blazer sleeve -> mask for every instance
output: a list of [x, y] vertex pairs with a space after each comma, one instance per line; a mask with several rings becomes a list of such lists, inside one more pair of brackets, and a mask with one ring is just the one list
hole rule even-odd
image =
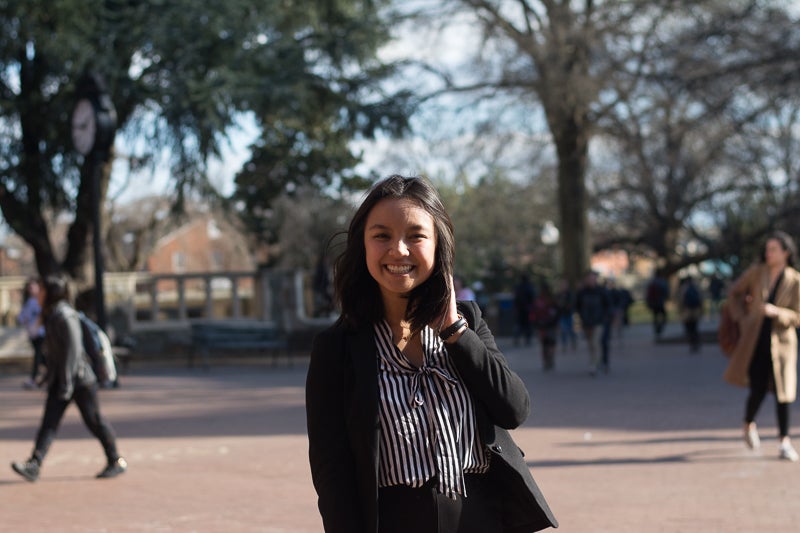
[[306, 382], [306, 409], [309, 446], [309, 458], [313, 483], [318, 496], [318, 506], [326, 533], [347, 533], [363, 531], [358, 505], [358, 495], [355, 459], [349, 443], [347, 428], [347, 386], [345, 357], [341, 332], [337, 335], [331, 329], [320, 334], [314, 339]]
[[786, 328], [795, 328], [800, 327], [800, 276], [797, 271], [787, 269], [791, 274], [785, 277], [784, 281], [788, 286], [786, 292], [788, 295], [788, 302], [782, 302], [778, 309], [778, 314], [776, 320], [781, 327]]
[[759, 293], [753, 285], [757, 281], [759, 274], [759, 265], [753, 265], [746, 270], [733, 284], [728, 290], [727, 299], [730, 304], [731, 317], [738, 321], [742, 320], [752, 309], [751, 302], [748, 301], [748, 297], [753, 298], [759, 296], [753, 292]]
[[497, 346], [495, 340], [478, 307], [474, 302], [460, 302], [459, 306], [470, 326], [456, 342], [444, 345], [471, 394], [483, 404], [493, 424], [506, 429], [513, 429], [522, 424], [530, 413], [530, 399], [527, 389], [519, 376], [509, 368], [506, 359]]

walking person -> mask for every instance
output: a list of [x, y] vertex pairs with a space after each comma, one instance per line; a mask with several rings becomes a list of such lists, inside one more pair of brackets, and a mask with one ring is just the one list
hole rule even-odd
[[699, 322], [703, 314], [703, 301], [702, 293], [692, 276], [687, 276], [680, 285], [678, 292], [678, 308], [684, 327], [685, 334], [689, 344], [691, 353], [699, 352], [701, 343], [699, 329]]
[[527, 532], [558, 525], [531, 475], [529, 466], [506, 430], [519, 426], [529, 414], [529, 397], [525, 384], [508, 366], [475, 302], [456, 302], [453, 282], [455, 242], [452, 224], [435, 190], [424, 178], [392, 176], [375, 184], [351, 220], [344, 249], [336, 263], [333, 285], [341, 311], [339, 321], [314, 339], [306, 384], [306, 405], [311, 473], [326, 533], [386, 533], [429, 532], [446, 533]]
[[758, 450], [760, 443], [755, 418], [768, 391], [774, 391], [778, 423], [779, 457], [792, 462], [798, 461], [798, 455], [790, 441], [789, 405], [796, 399], [798, 346], [796, 329], [800, 326], [800, 274], [793, 267], [797, 252], [794, 242], [785, 232], [774, 232], [766, 239], [760, 261], [746, 270], [731, 287], [728, 294], [732, 317], [738, 321], [741, 333], [724, 374], [724, 379], [735, 385], [749, 387], [744, 416], [744, 441], [749, 448]]
[[[596, 272], [590, 271], [585, 275], [583, 284], [576, 296], [576, 311], [581, 321], [581, 326], [589, 353], [589, 374], [595, 376], [602, 363], [603, 371], [608, 372], [610, 368], [609, 361], [611, 317], [611, 305], [606, 289], [598, 283], [598, 276]], [[600, 345], [602, 359], [598, 359], [597, 330], [601, 330]]]
[[44, 281], [41, 292], [43, 315], [46, 331], [44, 348], [47, 364], [47, 368], [44, 380], [48, 389], [43, 415], [31, 457], [26, 462], [12, 462], [12, 469], [27, 480], [32, 482], [38, 479], [43, 461], [56, 435], [60, 423], [66, 409], [73, 400], [78, 407], [85, 425], [103, 446], [107, 462], [106, 467], [98, 474], [97, 478], [110, 478], [126, 472], [127, 463], [117, 452], [116, 439], [113, 429], [100, 412], [97, 393], [98, 383], [83, 347], [82, 332], [77, 311], [68, 303], [69, 291], [66, 279], [56, 276], [48, 276]]
[[562, 350], [566, 351], [568, 344], [574, 352], [576, 348], [577, 342], [577, 336], [574, 329], [575, 299], [575, 295], [568, 280], [562, 278], [559, 282], [559, 287], [555, 295], [555, 300], [559, 309], [559, 333]]
[[536, 297], [536, 292], [527, 274], [523, 273], [514, 289], [514, 296], [513, 303], [515, 319], [515, 325], [513, 337], [514, 346], [517, 346], [520, 336], [524, 339], [525, 345], [530, 345], [533, 332], [533, 328], [530, 320], [531, 308]]
[[652, 318], [654, 334], [656, 340], [660, 339], [667, 321], [666, 303], [670, 292], [667, 280], [658, 272], [657, 272], [648, 285], [646, 295], [646, 304], [652, 314]]
[[538, 295], [533, 304], [532, 311], [532, 321], [537, 330], [542, 352], [542, 367], [544, 371], [553, 371], [557, 340], [557, 331], [559, 319], [559, 309], [548, 283], [541, 283]]
[[45, 362], [43, 347], [45, 331], [41, 315], [41, 307], [39, 299], [40, 287], [40, 282], [38, 278], [29, 278], [26, 282], [23, 294], [23, 306], [17, 317], [17, 323], [25, 328], [30, 343], [33, 350], [33, 357], [31, 370], [29, 376], [23, 383], [23, 387], [27, 389], [33, 389], [38, 387], [38, 375], [41, 367]]
[[718, 316], [725, 287], [725, 283], [718, 273], [715, 272], [711, 277], [708, 284], [708, 289], [710, 297], [710, 301], [709, 314], [712, 316]]

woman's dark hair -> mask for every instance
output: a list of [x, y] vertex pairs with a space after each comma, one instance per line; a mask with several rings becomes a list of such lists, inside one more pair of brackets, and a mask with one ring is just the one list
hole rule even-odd
[[761, 258], [761, 262], [766, 262], [766, 257], [765, 244], [770, 240], [775, 240], [779, 242], [784, 251], [788, 252], [787, 262], [788, 266], [794, 267], [794, 264], [797, 257], [797, 248], [795, 243], [791, 236], [782, 231], [774, 231], [768, 235], [764, 242], [764, 247], [762, 247]]
[[402, 199], [411, 201], [431, 215], [436, 235], [436, 247], [433, 273], [427, 280], [410, 292], [406, 316], [410, 323], [412, 331], [418, 331], [444, 314], [449, 303], [455, 254], [455, 246], [453, 225], [436, 191], [426, 178], [418, 177], [407, 177], [393, 175], [380, 181], [373, 186], [351, 220], [346, 236], [345, 250], [338, 256], [334, 266], [334, 279], [335, 297], [341, 309], [341, 319], [353, 326], [371, 324], [385, 317], [380, 288], [367, 269], [364, 239], [366, 222], [371, 210], [383, 199]]
[[41, 284], [39, 277], [32, 276], [26, 280], [24, 285], [22, 299], [23, 303], [27, 301], [33, 295], [29, 287], [33, 284]]
[[69, 300], [70, 294], [69, 282], [65, 277], [58, 275], [49, 275], [44, 278], [42, 285], [46, 293], [43, 305], [43, 314], [47, 315], [57, 303], [63, 300]]

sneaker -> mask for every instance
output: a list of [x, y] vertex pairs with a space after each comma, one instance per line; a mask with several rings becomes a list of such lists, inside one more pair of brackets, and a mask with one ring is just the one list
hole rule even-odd
[[785, 442], [780, 445], [779, 451], [779, 455], [780, 459], [787, 460], [791, 462], [797, 462], [800, 458], [797, 452], [789, 442]]
[[124, 458], [120, 458], [108, 464], [104, 470], [97, 474], [96, 478], [112, 478], [117, 476], [127, 471], [127, 463]]
[[40, 467], [39, 464], [33, 461], [27, 461], [25, 462], [15, 462], [11, 463], [12, 469], [28, 481], [33, 482], [37, 480], [39, 476]]
[[744, 439], [747, 446], [749, 448], [752, 450], [758, 450], [760, 447], [760, 440], [759, 435], [757, 429], [755, 425], [751, 425], [748, 429], [745, 429]]

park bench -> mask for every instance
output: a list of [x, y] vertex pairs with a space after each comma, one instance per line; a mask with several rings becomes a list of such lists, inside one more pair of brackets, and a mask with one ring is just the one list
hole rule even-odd
[[268, 352], [273, 356], [273, 364], [281, 353], [289, 355], [289, 345], [286, 337], [274, 323], [259, 321], [232, 321], [200, 322], [192, 322], [191, 327], [191, 339], [192, 345], [189, 351], [188, 367], [194, 367], [195, 358], [200, 358], [205, 369], [209, 367], [211, 352], [216, 351], [228, 353], [233, 351], [252, 352]]

